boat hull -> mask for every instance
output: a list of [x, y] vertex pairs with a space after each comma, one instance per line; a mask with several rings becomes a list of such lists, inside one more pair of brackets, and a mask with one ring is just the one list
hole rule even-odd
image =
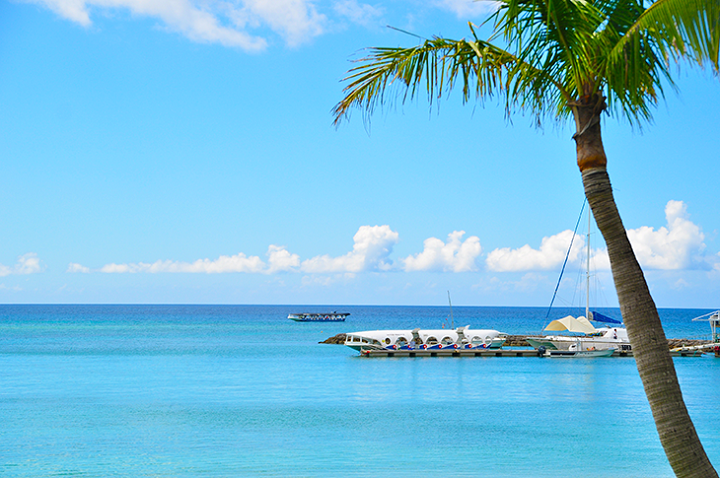
[[609, 357], [613, 355], [616, 349], [612, 348], [601, 350], [583, 350], [579, 351], [567, 350], [547, 350], [544, 355], [545, 357], [568, 358], [586, 358]]

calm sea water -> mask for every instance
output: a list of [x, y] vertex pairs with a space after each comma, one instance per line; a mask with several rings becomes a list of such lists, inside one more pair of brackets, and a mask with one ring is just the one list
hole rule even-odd
[[[478, 477], [551, 477], [577, 475], [592, 477], [672, 477], [660, 445], [633, 359], [449, 358], [364, 358], [345, 346], [317, 344], [336, 333], [383, 328], [438, 327], [449, 318], [447, 307], [142, 306], [0, 306], [0, 475], [10, 477], [71, 476], [94, 477], [400, 477], [433, 476]], [[720, 442], [716, 439], [720, 413], [720, 359], [709, 357], [674, 359], [688, 408], [712, 462], [720, 468]], [[453, 307], [454, 324], [496, 329], [508, 333], [539, 333], [545, 323], [545, 309]], [[709, 337], [709, 325], [689, 320], [709, 310], [661, 310], [668, 337]], [[296, 323], [286, 319], [289, 312], [347, 311], [352, 314], [345, 323]]]

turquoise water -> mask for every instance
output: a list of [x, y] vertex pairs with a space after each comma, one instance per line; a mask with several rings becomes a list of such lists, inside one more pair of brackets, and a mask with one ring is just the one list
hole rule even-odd
[[[578, 475], [593, 477], [672, 477], [660, 445], [632, 358], [562, 360], [530, 358], [363, 358], [347, 347], [317, 343], [337, 333], [380, 328], [437, 327], [449, 318], [447, 307], [140, 306], [0, 306], [0, 475], [11, 477], [70, 476], [97, 477], [397, 477], [450, 475], [460, 477], [549, 477]], [[720, 443], [716, 440], [720, 398], [720, 358], [675, 358], [686, 402], [711, 461], [720, 467]], [[545, 321], [545, 309], [453, 307], [454, 325], [493, 328], [509, 333], [539, 333]], [[709, 325], [689, 321], [705, 310], [661, 310], [668, 337], [709, 337]], [[345, 323], [297, 323], [286, 319], [289, 312], [346, 311], [352, 314]]]

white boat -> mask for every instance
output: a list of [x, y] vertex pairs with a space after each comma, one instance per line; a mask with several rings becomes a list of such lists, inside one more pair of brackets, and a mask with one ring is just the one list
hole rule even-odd
[[472, 329], [468, 326], [451, 329], [428, 329], [396, 330], [377, 330], [346, 333], [345, 345], [361, 353], [371, 350], [430, 350], [453, 349], [499, 349], [507, 339], [507, 335], [496, 330], [484, 329]]
[[[596, 328], [583, 316], [576, 318], [569, 316], [552, 322], [544, 330], [549, 331], [558, 331], [565, 330], [576, 333], [580, 333], [584, 335], [550, 335], [542, 337], [527, 337], [526, 341], [536, 349], [543, 347], [547, 350], [555, 350], [566, 351], [579, 342], [583, 348], [601, 350], [611, 349], [624, 352], [632, 350], [625, 327], [604, 327]], [[576, 326], [578, 322], [585, 324], [582, 328]], [[598, 313], [589, 312], [592, 317]]]
[[350, 315], [350, 313], [341, 313], [333, 312], [331, 313], [292, 313], [288, 315], [288, 319], [300, 322], [340, 322], [345, 321], [346, 317]]
[[616, 347], [611, 347], [600, 349], [590, 346], [586, 349], [584, 343], [577, 339], [574, 344], [570, 345], [567, 349], [560, 350], [556, 349], [549, 349], [539, 348], [539, 351], [544, 351], [543, 355], [547, 357], [574, 358], [583, 358], [606, 357], [612, 356], [616, 350]]
[[[544, 330], [549, 331], [567, 331], [571, 333], [583, 335], [550, 335], [542, 337], [529, 337], [525, 340], [533, 347], [538, 350], [542, 347], [547, 351], [572, 352], [571, 347], [576, 347], [574, 353], [567, 353], [566, 356], [603, 356], [600, 351], [612, 351], [605, 354], [610, 356], [616, 350], [623, 352], [631, 351], [631, 346], [627, 331], [620, 322], [597, 312], [591, 312], [589, 308], [590, 264], [590, 239], [589, 241], [591, 218], [590, 211], [588, 211], [588, 229], [586, 271], [586, 297], [585, 316], [574, 317], [568, 316], [551, 322]], [[597, 328], [590, 321], [616, 324], [619, 326], [606, 326]], [[581, 353], [585, 355], [577, 355]]]

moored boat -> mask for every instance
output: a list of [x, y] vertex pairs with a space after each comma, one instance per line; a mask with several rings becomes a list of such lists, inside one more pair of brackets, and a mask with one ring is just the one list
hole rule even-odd
[[468, 326], [452, 329], [428, 329], [396, 330], [377, 330], [346, 333], [345, 345], [361, 353], [372, 350], [431, 350], [454, 349], [500, 349], [507, 339], [507, 335], [496, 330], [484, 329], [472, 329]]
[[[529, 337], [525, 339], [533, 348], [545, 350], [553, 356], [583, 356], [588, 357], [612, 355], [615, 350], [622, 352], [628, 352], [632, 349], [626, 329], [622, 326], [622, 322], [595, 311], [590, 311], [590, 232], [592, 215], [588, 213], [588, 224], [585, 281], [586, 302], [585, 307], [585, 316], [568, 316], [553, 321], [543, 330], [550, 331], [566, 331], [570, 333], [583, 335], [550, 335], [542, 337]], [[561, 281], [564, 269], [564, 264], [551, 303], [551, 308]], [[597, 328], [589, 321], [599, 322], [612, 325]], [[566, 262], [572, 248], [572, 240], [566, 255]]]
[[342, 322], [346, 320], [346, 317], [350, 315], [350, 313], [343, 313], [333, 312], [331, 313], [292, 313], [288, 315], [288, 319], [300, 322]]
[[568, 350], [574, 345], [578, 343], [585, 349], [593, 348], [598, 350], [613, 349], [625, 352], [632, 350], [627, 331], [624, 327], [604, 327], [596, 328], [582, 316], [577, 319], [570, 317], [554, 321], [544, 330], [566, 330], [570, 332], [582, 333], [584, 335], [550, 335], [542, 337], [527, 337], [526, 341], [534, 348], [544, 347], [548, 350], [557, 350], [564, 351]]
[[547, 351], [543, 345], [537, 350], [543, 352], [543, 356], [547, 357], [572, 358], [583, 358], [606, 357], [612, 356], [617, 349], [615, 347], [597, 348], [593, 346], [586, 347], [581, 340], [577, 340], [574, 344], [570, 345], [567, 349], [547, 349]]

